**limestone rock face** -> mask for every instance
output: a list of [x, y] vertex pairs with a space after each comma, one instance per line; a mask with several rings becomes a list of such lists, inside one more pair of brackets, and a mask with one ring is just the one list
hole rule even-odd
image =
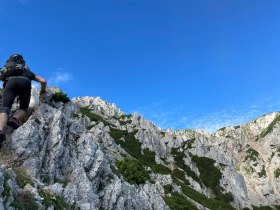
[[16, 130], [7, 134], [7, 139], [1, 151], [0, 184], [0, 209], [9, 209], [16, 208], [31, 209], [32, 205], [39, 209], [130, 209], [187, 209], [219, 209], [242, 209], [246, 207], [252, 209], [253, 206], [270, 206], [275, 208], [280, 205], [280, 114], [276, 112], [268, 114], [244, 125], [223, 128], [212, 134], [202, 130], [163, 130], [136, 114], [125, 114], [115, 105], [104, 101], [99, 97], [77, 97], [66, 103], [52, 100], [52, 95], [60, 90], [56, 88], [49, 88], [45, 100], [41, 100], [38, 106], [24, 124]]

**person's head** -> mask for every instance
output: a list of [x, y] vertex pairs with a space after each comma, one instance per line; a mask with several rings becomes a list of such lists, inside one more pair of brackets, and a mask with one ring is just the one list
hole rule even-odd
[[13, 54], [8, 58], [7, 62], [14, 62], [18, 64], [22, 64], [25, 65], [25, 61], [22, 55], [18, 54]]

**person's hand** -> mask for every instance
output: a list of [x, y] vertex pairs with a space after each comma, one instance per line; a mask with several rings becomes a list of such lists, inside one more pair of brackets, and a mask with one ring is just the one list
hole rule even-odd
[[40, 96], [42, 96], [46, 94], [46, 91], [45, 90], [41, 90], [40, 92]]
[[39, 100], [42, 102], [45, 102], [46, 91], [42, 90], [41, 90], [39, 94], [40, 94]]

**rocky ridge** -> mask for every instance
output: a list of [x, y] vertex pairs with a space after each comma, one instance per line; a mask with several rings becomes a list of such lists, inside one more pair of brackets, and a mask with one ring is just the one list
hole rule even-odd
[[276, 112], [265, 115], [253, 121], [243, 125], [223, 128], [212, 134], [202, 130], [163, 130], [136, 114], [125, 115], [115, 104], [108, 103], [97, 97], [77, 97], [66, 103], [53, 100], [53, 94], [59, 90], [55, 88], [49, 88], [45, 99], [21, 127], [7, 135], [7, 139], [1, 151], [0, 184], [0, 209], [153, 209], [280, 209], [280, 143], [279, 139], [280, 129], [280, 113]]

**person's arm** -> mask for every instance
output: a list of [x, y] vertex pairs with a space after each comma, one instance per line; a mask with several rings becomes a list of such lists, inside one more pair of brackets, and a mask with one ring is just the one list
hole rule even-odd
[[46, 92], [47, 81], [43, 78], [36, 75], [34, 79], [35, 81], [41, 83], [41, 89], [40, 94], [42, 94]]

